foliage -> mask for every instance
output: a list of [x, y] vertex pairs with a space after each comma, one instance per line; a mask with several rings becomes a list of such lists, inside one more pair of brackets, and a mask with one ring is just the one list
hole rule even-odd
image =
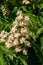
[[[0, 34], [2, 30], [4, 30], [8, 32], [11, 30], [12, 26], [13, 20], [15, 20], [16, 14], [18, 10], [22, 10], [23, 11], [23, 15], [25, 15], [29, 17], [30, 19], [29, 23], [28, 24], [28, 29], [35, 34], [33, 35], [35, 36], [31, 35], [31, 34], [30, 32], [30, 37], [31, 37], [29, 41], [31, 42], [32, 46], [31, 48], [28, 48], [28, 55], [26, 56], [21, 54], [20, 56], [19, 52], [17, 56], [14, 49], [13, 51], [14, 48], [9, 49], [5, 47], [3, 42], [0, 42], [0, 65], [29, 65], [27, 64], [32, 65], [37, 65], [35, 64], [39, 65], [43, 65], [43, 0], [29, 0], [30, 3], [26, 5], [27, 4], [22, 4], [22, 2], [21, 4], [22, 0], [0, 0]], [[8, 14], [7, 12], [4, 16], [2, 10], [2, 6], [5, 6], [8, 10]]]

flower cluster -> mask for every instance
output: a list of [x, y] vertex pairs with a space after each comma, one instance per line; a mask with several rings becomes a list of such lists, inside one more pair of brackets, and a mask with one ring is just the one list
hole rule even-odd
[[0, 35], [0, 41], [2, 42], [6, 42], [7, 40], [7, 36], [8, 38], [9, 33], [3, 30]]
[[[18, 11], [17, 13], [17, 17], [16, 17], [14, 22], [13, 20], [13, 26], [9, 33], [9, 35], [6, 31], [5, 34], [3, 30], [1, 34], [3, 35], [2, 38], [4, 40], [1, 40], [5, 42], [5, 46], [8, 48], [10, 48], [14, 46], [15, 47], [15, 51], [18, 52], [22, 51], [24, 55], [25, 54], [26, 56], [27, 52], [27, 51], [25, 47], [26, 46], [27, 47], [31, 47], [31, 43], [27, 40], [30, 38], [27, 25], [28, 25], [29, 17], [27, 16], [23, 16], [23, 15], [22, 11]], [[24, 45], [23, 49], [22, 46], [22, 45]], [[6, 39], [7, 37], [7, 41]]]
[[6, 15], [4, 14], [8, 13], [8, 9], [4, 6], [2, 5], [1, 7], [3, 15]]

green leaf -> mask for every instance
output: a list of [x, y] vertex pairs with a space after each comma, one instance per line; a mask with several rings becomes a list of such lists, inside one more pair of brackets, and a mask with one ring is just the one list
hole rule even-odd
[[5, 65], [4, 62], [4, 60], [3, 55], [1, 49], [0, 52], [0, 65]]
[[43, 25], [43, 17], [41, 16], [40, 15], [40, 20]]
[[14, 10], [11, 12], [14, 13], [18, 10], [18, 7], [14, 7]]
[[1, 49], [3, 52], [4, 53], [13, 61], [13, 55], [12, 51], [11, 51], [3, 46], [1, 46]]
[[40, 39], [41, 47], [42, 55], [43, 53], [43, 35]]
[[28, 65], [26, 61], [24, 61], [26, 60], [20, 57], [19, 58], [23, 65]]
[[37, 43], [32, 40], [32, 44], [36, 54], [39, 58], [43, 65], [43, 55], [40, 47]]
[[27, 12], [26, 6], [25, 6], [20, 7], [24, 10], [23, 11]]
[[36, 36], [37, 39], [42, 32], [43, 34], [43, 26], [37, 31]]
[[39, 5], [40, 7], [41, 10], [43, 7], [43, 3], [42, 3]]

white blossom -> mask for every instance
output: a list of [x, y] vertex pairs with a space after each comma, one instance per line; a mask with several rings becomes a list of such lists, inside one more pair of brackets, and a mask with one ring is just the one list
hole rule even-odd
[[8, 11], [6, 7], [4, 6], [1, 7], [3, 15], [5, 15], [7, 12]]
[[22, 50], [21, 47], [17, 46], [15, 49], [16, 52], [20, 52]]
[[9, 34], [7, 33], [9, 32], [6, 32], [3, 30], [0, 35], [0, 41], [2, 42], [6, 42], [6, 40]]
[[22, 15], [18, 15], [20, 16], [16, 17], [16, 20], [20, 21], [23, 20], [23, 16]]
[[14, 39], [13, 45], [16, 46], [20, 43], [19, 42], [18, 39]]
[[5, 43], [5, 44], [7, 48], [10, 48], [14, 45], [12, 43], [8, 42]]
[[20, 35], [20, 33], [14, 33], [14, 37], [17, 37], [17, 39]]
[[27, 55], [27, 50], [25, 49], [23, 49], [23, 54]]
[[29, 35], [30, 34], [27, 34], [25, 35], [26, 39], [30, 38]]
[[13, 23], [14, 28], [16, 28], [18, 26], [18, 22], [15, 18], [15, 22], [14, 20]]
[[25, 2], [26, 5], [31, 3], [28, 1]]
[[6, 42], [6, 40], [2, 38], [0, 40], [2, 42]]
[[29, 33], [28, 32], [28, 31], [27, 27], [21, 28], [21, 32], [20, 30], [21, 34]]
[[20, 42], [22, 45], [25, 41], [25, 38], [23, 37], [21, 39], [20, 37]]
[[29, 21], [29, 17], [27, 16], [25, 16], [24, 19], [25, 21]]
[[23, 0], [22, 3], [22, 4], [26, 4], [26, 5], [30, 3], [28, 0]]
[[18, 25], [23, 26], [27, 26], [28, 24], [29, 23], [25, 21], [22, 21], [18, 23], [20, 24]]
[[31, 47], [31, 43], [29, 41], [25, 41], [25, 45], [29, 47]]
[[10, 32], [11, 33], [15, 33], [16, 30], [17, 32], [17, 28], [13, 27]]
[[18, 9], [17, 14], [18, 15], [22, 15], [22, 11], [19, 11]]
[[11, 35], [9, 35], [8, 39], [13, 40], [14, 40], [14, 37], [12, 33]]

